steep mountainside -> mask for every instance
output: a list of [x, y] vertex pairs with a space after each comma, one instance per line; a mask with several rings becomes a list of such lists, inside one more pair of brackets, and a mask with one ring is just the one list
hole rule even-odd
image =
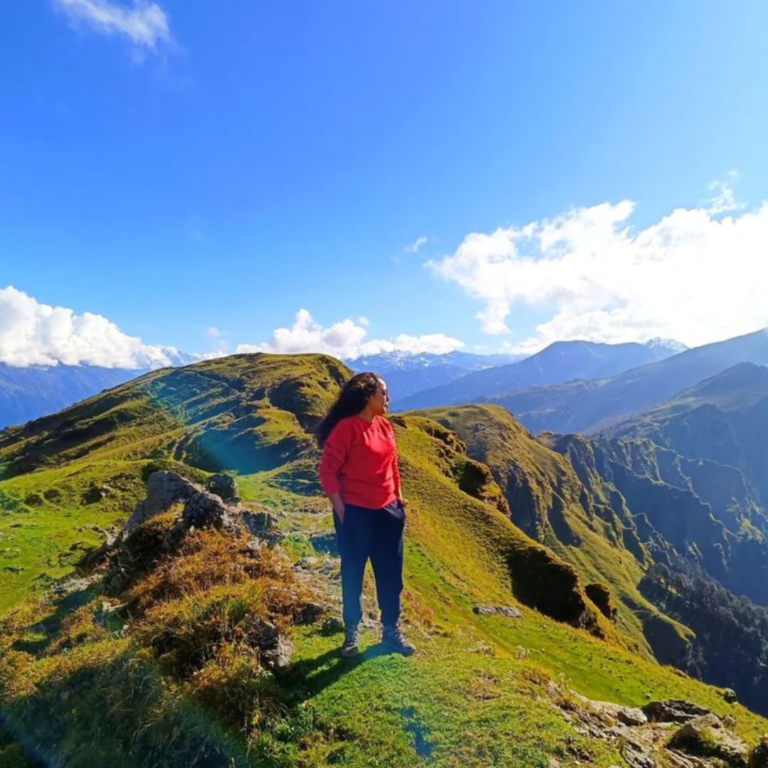
[[[364, 656], [347, 664], [338, 658], [338, 587], [330, 515], [315, 481], [318, 454], [310, 433], [350, 371], [327, 356], [240, 355], [175, 370], [154, 372], [57, 414], [0, 435], [0, 578], [2, 607], [15, 606], [0, 622], [0, 704], [6, 726], [49, 763], [71, 765], [310, 766], [532, 766], [619, 765], [632, 733], [608, 734], [610, 718], [595, 720], [599, 708], [577, 697], [583, 695], [638, 706], [654, 699], [686, 699], [736, 719], [738, 735], [754, 745], [766, 723], [713, 689], [649, 661], [641, 613], [684, 646], [689, 630], [662, 615], [633, 587], [642, 574], [645, 544], [619, 494], [594, 474], [581, 478], [564, 456], [535, 441], [507, 413], [492, 408], [394, 416], [408, 509], [405, 624], [420, 650], [411, 660], [382, 655], [373, 641], [374, 585], [366, 582]], [[236, 472], [243, 506], [234, 505], [224, 514], [247, 522], [252, 535], [223, 528], [193, 530], [188, 506], [171, 503], [110, 545], [111, 536], [131, 515], [158, 470], [170, 470], [205, 484], [213, 471]], [[488, 440], [455, 434], [449, 418], [461, 432], [479, 422]], [[652, 725], [635, 748], [650, 760]], [[77, 579], [60, 580], [88, 553]], [[517, 465], [506, 467], [508, 439]], [[101, 556], [92, 551], [106, 537]]]
[[[691, 514], [699, 526], [710, 519], [708, 539], [712, 548], [709, 555], [700, 547], [706, 570], [735, 592], [766, 604], [768, 599], [763, 559], [768, 535], [768, 481], [766, 477], [768, 450], [764, 437], [768, 422], [768, 369], [745, 363], [733, 367], [684, 391], [672, 400], [635, 418], [616, 425], [596, 442], [606, 463], [605, 469], [629, 495], [637, 495], [636, 505], [647, 507], [649, 516], [663, 516], [660, 505], [651, 500], [656, 484], [660, 482], [678, 489], [683, 495], [676, 505], [678, 520], [682, 510], [698, 503], [706, 505], [710, 515]], [[685, 535], [701, 544], [703, 538], [686, 531]]]
[[[575, 567], [587, 583], [609, 583], [613, 594], [624, 605], [617, 615], [620, 625], [641, 647], [652, 648], [646, 634], [646, 624], [667, 624], [670, 636], [680, 635], [680, 644], [684, 645], [685, 630], [662, 616], [637, 590], [644, 568], [652, 562], [630, 511], [619, 493], [603, 481], [593, 468], [588, 468], [580, 478], [568, 458], [535, 438], [507, 412], [495, 406], [465, 406], [456, 408], [430, 409], [420, 412], [455, 432], [466, 445], [469, 456], [488, 466], [508, 502], [512, 521], [530, 536], [545, 544]], [[582, 448], [589, 453], [589, 444], [583, 443]]]
[[611, 345], [582, 341], [555, 342], [539, 353], [511, 365], [499, 366], [469, 374], [454, 382], [410, 397], [395, 398], [394, 407], [400, 410], [475, 402], [518, 389], [580, 379], [590, 380], [611, 376], [626, 370], [667, 358], [676, 353], [674, 349], [662, 344], [645, 345], [632, 343]]
[[761, 366], [768, 365], [768, 332], [762, 330], [748, 335], [692, 349], [657, 363], [634, 369], [610, 378], [591, 381], [575, 381], [554, 386], [534, 387], [488, 398], [488, 400], [509, 409], [532, 431], [575, 432], [594, 432], [672, 398], [682, 391], [735, 365], [746, 362]]
[[144, 371], [129, 369], [114, 369], [91, 366], [71, 366], [61, 365], [49, 367], [31, 366], [23, 368], [0, 363], [0, 429], [58, 411], [105, 389], [116, 386], [140, 375]]
[[[717, 660], [728, 650], [714, 642], [704, 646], [685, 624], [699, 625], [697, 617], [683, 611], [649, 586], [655, 562], [723, 586], [712, 594], [729, 594], [734, 605], [742, 594], [765, 606], [768, 600], [766, 572], [768, 553], [764, 542], [768, 519], [753, 490], [735, 468], [687, 459], [647, 441], [608, 440], [589, 441], [580, 436], [531, 435], [507, 413], [495, 406], [467, 406], [450, 409], [432, 409], [422, 412], [453, 430], [466, 442], [469, 455], [488, 465], [507, 499], [513, 521], [573, 565], [586, 582], [608, 583], [619, 606], [618, 620], [624, 631], [648, 645], [658, 659], [703, 674], [716, 668], [718, 681], [729, 674], [736, 680], [735, 668]], [[739, 690], [753, 706], [764, 707], [768, 681], [752, 671]], [[761, 640], [768, 651], [768, 634]], [[742, 638], [750, 631], [742, 627]]]

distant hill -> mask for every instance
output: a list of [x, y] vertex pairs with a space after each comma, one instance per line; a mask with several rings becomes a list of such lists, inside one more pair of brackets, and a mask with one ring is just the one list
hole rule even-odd
[[123, 383], [142, 374], [143, 370], [107, 368], [92, 366], [73, 366], [61, 365], [45, 367], [38, 366], [14, 367], [0, 362], [0, 429], [53, 413], [107, 389]]
[[675, 354], [682, 345], [661, 340], [654, 340], [646, 344], [631, 343], [614, 345], [582, 341], [556, 342], [534, 355], [516, 363], [494, 367], [468, 374], [448, 384], [407, 397], [393, 398], [393, 407], [400, 410], [448, 405], [481, 401], [514, 390], [581, 379], [591, 380], [611, 376], [633, 368], [665, 359]]
[[[743, 500], [754, 498], [764, 509], [768, 508], [768, 368], [748, 363], [741, 363], [682, 392], [664, 404], [618, 424], [605, 431], [605, 438], [650, 442], [661, 449], [671, 451], [701, 466], [701, 482], [721, 499], [720, 504], [740, 513], [745, 506], [754, 506]], [[727, 467], [738, 476], [729, 482], [723, 475]], [[758, 526], [768, 534], [768, 525]], [[707, 494], [699, 492], [706, 499]]]
[[405, 398], [427, 389], [431, 389], [453, 381], [471, 372], [511, 363], [523, 359], [526, 355], [484, 355], [456, 352], [441, 354], [392, 352], [360, 357], [346, 362], [354, 372], [372, 371], [381, 375], [387, 382], [393, 401]]
[[750, 334], [688, 350], [659, 362], [630, 370], [610, 378], [587, 381], [574, 381], [552, 386], [533, 387], [488, 398], [492, 402], [508, 408], [530, 429], [536, 432], [549, 431], [562, 433], [575, 432], [591, 433], [668, 400], [684, 390], [737, 364], [746, 362], [762, 366], [768, 365], [768, 331], [761, 330]]

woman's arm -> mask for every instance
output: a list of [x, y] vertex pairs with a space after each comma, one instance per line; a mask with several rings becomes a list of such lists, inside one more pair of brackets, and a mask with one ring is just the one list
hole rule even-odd
[[399, 459], [394, 428], [390, 422], [388, 422], [392, 435], [392, 440], [395, 445], [392, 461], [392, 468], [397, 500], [404, 507], [406, 502], [402, 495], [401, 480], [399, 469]]
[[350, 435], [344, 422], [339, 422], [328, 437], [324, 446], [319, 469], [319, 478], [324, 492], [331, 502], [334, 510], [342, 523], [344, 521], [345, 507], [340, 494], [339, 474], [347, 459], [350, 446]]

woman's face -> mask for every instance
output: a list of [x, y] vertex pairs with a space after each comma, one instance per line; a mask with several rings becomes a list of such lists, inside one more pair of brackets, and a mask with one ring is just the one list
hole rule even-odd
[[389, 395], [387, 386], [383, 379], [379, 379], [377, 387], [374, 393], [370, 398], [369, 403], [373, 411], [374, 415], [384, 415], [387, 411], [389, 400]]

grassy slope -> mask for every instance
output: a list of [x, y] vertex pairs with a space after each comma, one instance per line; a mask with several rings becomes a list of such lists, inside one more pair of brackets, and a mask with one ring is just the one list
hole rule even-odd
[[[539, 549], [494, 507], [459, 490], [448, 469], [454, 457], [426, 419], [408, 417], [398, 429], [406, 493], [410, 500], [405, 611], [421, 653], [411, 661], [369, 653], [361, 663], [342, 664], [334, 652], [340, 640], [309, 627], [298, 630], [295, 676], [284, 682], [285, 712], [275, 729], [263, 731], [261, 746], [274, 765], [477, 765], [544, 766], [552, 754], [570, 765], [580, 753], [583, 763], [607, 766], [620, 760], [604, 746], [578, 736], [541, 697], [549, 675], [565, 682], [588, 696], [639, 705], [651, 697], [684, 697], [723, 712], [735, 712], [741, 734], [753, 742], [766, 722], [739, 707], [726, 704], [714, 689], [640, 658], [623, 648], [621, 638], [604, 625], [613, 642], [606, 642], [522, 606], [523, 620], [475, 616], [474, 603], [516, 604], [515, 591], [525, 587], [525, 573], [515, 572], [515, 553]], [[68, 523], [117, 519], [129, 513], [149, 445], [154, 462], [169, 459], [192, 431], [203, 433], [206, 422], [225, 437], [217, 442], [225, 456], [244, 426], [221, 430], [222, 411], [211, 413], [201, 392], [197, 403], [167, 399], [166, 410], [147, 405], [147, 391], [168, 391], [157, 374], [120, 390], [126, 402], [150, 408], [148, 419], [134, 421], [129, 437], [120, 424], [95, 444], [87, 432], [53, 450], [51, 433], [62, 420], [48, 422], [34, 435], [5, 439], [4, 458], [11, 471], [30, 458], [32, 445], [45, 457], [48, 469], [8, 478], [0, 484], [0, 492], [18, 507], [5, 513], [3, 520], [37, 522], [39, 536], [69, 549]], [[227, 736], [185, 692], [157, 674], [152, 662], [128, 637], [112, 633], [35, 663], [29, 674], [40, 676], [40, 688], [15, 702], [13, 712], [22, 726], [29, 726], [35, 703], [56, 702], [86, 668], [102, 682], [81, 698], [83, 712], [77, 717], [59, 704], [50, 704], [71, 730], [70, 740], [97, 739], [114, 750], [113, 765], [121, 765], [118, 743], [139, 741], [136, 721], [146, 717], [147, 736], [162, 742], [173, 733], [204, 734], [240, 765], [248, 763], [237, 737]], [[254, 357], [205, 365], [199, 375], [209, 377], [211, 367], [236, 379], [246, 369], [253, 380], [235, 395], [221, 394], [218, 405], [230, 411], [256, 393], [261, 415], [277, 410], [259, 390], [267, 376], [274, 385], [295, 371], [307, 410], [319, 412], [333, 392], [327, 358], [285, 358], [262, 373]], [[311, 511], [315, 500], [279, 488], [280, 467], [249, 474], [240, 485], [244, 498], [265, 503], [282, 516], [282, 527], [297, 534], [290, 549], [299, 548], [308, 526], [327, 527], [330, 518]], [[140, 671], [147, 686], [169, 704], [155, 726], [150, 725], [150, 704], [138, 702], [127, 720], [105, 708], [103, 696], [116, 696]], [[267, 432], [277, 440], [293, 439], [296, 462], [310, 461], [310, 446], [297, 429], [293, 435], [283, 426], [298, 423], [285, 413], [275, 413], [274, 419], [247, 429], [258, 446]], [[126, 476], [125, 487], [93, 505], [80, 503], [87, 488], [118, 476]], [[58, 489], [62, 497], [32, 510], [22, 500], [47, 489]], [[83, 746], [74, 765], [104, 764]], [[26, 570], [60, 575], [48, 558]], [[94, 398], [82, 416], [100, 421], [99, 398]], [[121, 414], [120, 405], [110, 401], [110, 414]]]
[[[141, 472], [148, 463], [181, 461], [203, 470], [233, 469], [239, 454], [251, 457], [242, 470], [272, 468], [292, 459], [298, 462], [314, 453], [312, 441], [292, 413], [275, 405], [293, 406], [310, 420], [320, 416], [347, 369], [330, 357], [313, 356], [240, 355], [172, 371], [158, 371], [104, 393], [57, 414], [0, 433], [0, 479], [0, 565], [0, 610], [22, 598], [28, 589], [64, 574], [85, 549], [97, 545], [104, 537], [85, 526], [96, 525], [105, 528], [124, 521], [143, 492]], [[110, 489], [106, 498], [85, 504], [83, 499], [90, 489], [106, 486]]]
[[[657, 617], [683, 638], [691, 632], [659, 612], [637, 589], [644, 572], [643, 562], [623, 546], [619, 532], [624, 524], [614, 517], [611, 523], [588, 513], [583, 506], [583, 487], [567, 459], [539, 442], [505, 410], [497, 406], [476, 405], [458, 408], [430, 409], [422, 412], [454, 430], [466, 444], [470, 455], [488, 465], [499, 483], [508, 492], [513, 522], [522, 512], [511, 489], [517, 478], [524, 477], [530, 486], [533, 505], [542, 513], [537, 525], [536, 538], [576, 568], [584, 582], [602, 582], [609, 585], [622, 606], [618, 614], [619, 628], [632, 638], [646, 655], [651, 656], [643, 628], [649, 617]], [[553, 524], [547, 517], [553, 509], [555, 496], [559, 497], [558, 508], [563, 508], [562, 516]], [[528, 509], [532, 504], [526, 497], [525, 505]]]

